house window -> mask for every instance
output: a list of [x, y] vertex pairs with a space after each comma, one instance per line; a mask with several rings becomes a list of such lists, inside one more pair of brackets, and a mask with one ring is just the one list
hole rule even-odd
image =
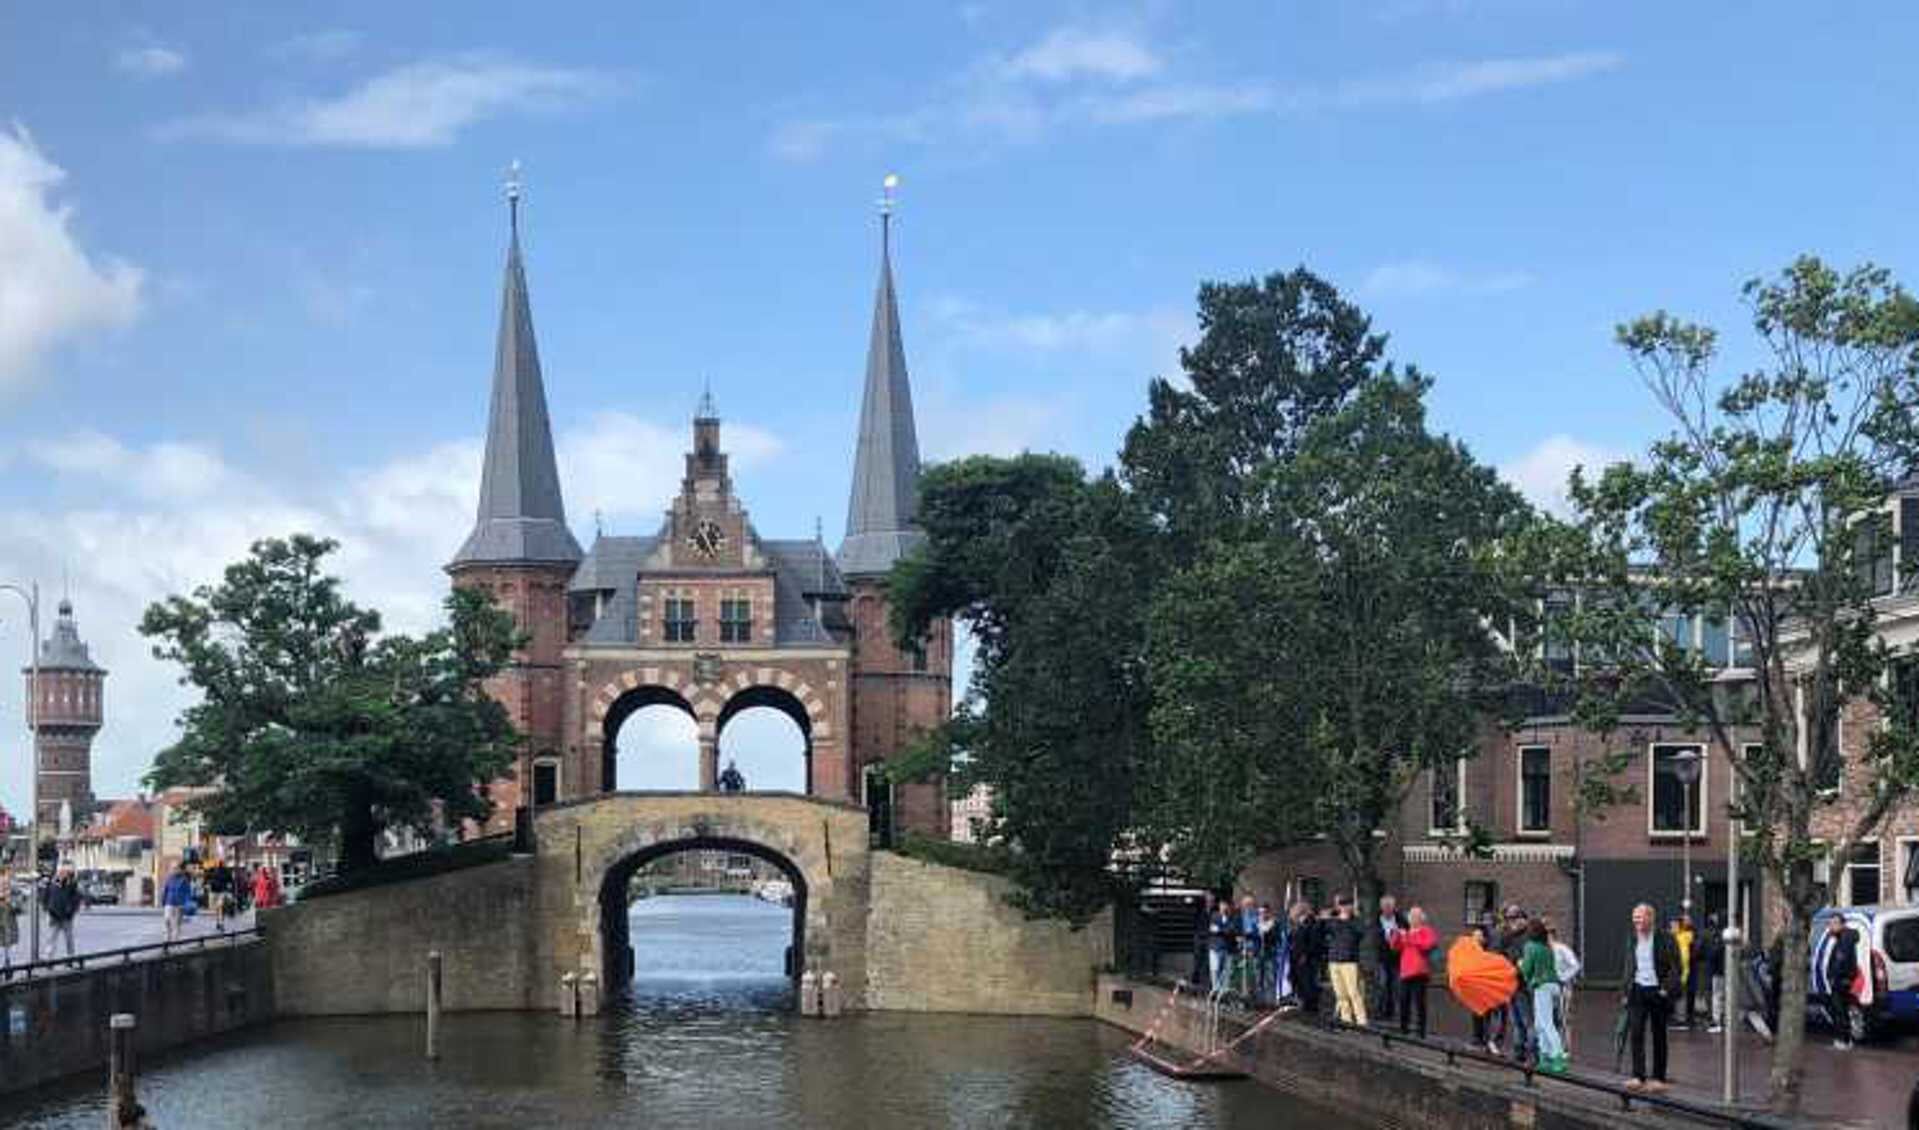
[[1677, 611], [1667, 611], [1661, 615], [1659, 622], [1659, 631], [1663, 639], [1682, 651], [1693, 651], [1697, 646], [1695, 635], [1695, 618], [1689, 614]]
[[1873, 905], [1879, 903], [1881, 871], [1879, 846], [1876, 840], [1853, 845], [1845, 868], [1843, 892], [1846, 900], [1845, 905], [1854, 906]]
[[1880, 513], [1861, 519], [1854, 531], [1854, 570], [1861, 584], [1875, 597], [1892, 593], [1894, 572], [1893, 547], [1888, 514]]
[[1887, 721], [1891, 726], [1911, 732], [1919, 729], [1919, 660], [1908, 658], [1894, 661], [1888, 673], [1890, 702], [1887, 711]]
[[1568, 622], [1575, 611], [1575, 602], [1571, 593], [1555, 592], [1547, 595], [1542, 604], [1542, 657], [1548, 669], [1561, 674], [1572, 674], [1575, 668], [1575, 655]]
[[1464, 760], [1460, 759], [1447, 766], [1433, 768], [1428, 772], [1430, 787], [1430, 832], [1436, 835], [1455, 834], [1464, 828], [1464, 816], [1461, 800], [1463, 794]]
[[543, 758], [535, 761], [533, 768], [533, 806], [544, 807], [557, 803], [559, 796], [559, 786], [560, 768], [558, 761], [550, 758]]
[[[1705, 749], [1697, 744], [1655, 744], [1651, 749], [1650, 831], [1656, 834], [1703, 834], [1704, 794], [1706, 790]], [[1698, 771], [1689, 790], [1682, 780], [1681, 768], [1687, 757], [1698, 754], [1695, 764]]]
[[751, 638], [751, 600], [744, 598], [724, 599], [720, 602], [720, 637], [723, 642], [747, 643]]
[[1919, 838], [1902, 838], [1897, 841], [1900, 892], [1903, 902], [1909, 905], [1919, 904]]
[[1496, 915], [1498, 911], [1498, 883], [1491, 881], [1469, 880], [1463, 884], [1464, 901], [1462, 923], [1469, 927], [1488, 916]]
[[1519, 749], [1520, 796], [1519, 811], [1519, 831], [1523, 833], [1549, 833], [1551, 809], [1551, 752], [1548, 746], [1526, 746]]
[[1750, 620], [1743, 616], [1736, 616], [1733, 621], [1732, 663], [1737, 667], [1753, 667], [1756, 661], [1753, 641], [1757, 630]]
[[1728, 618], [1708, 614], [1700, 617], [1700, 632], [1704, 663], [1712, 667], [1724, 667], [1729, 665], [1731, 658], [1731, 644]]
[[1820, 751], [1811, 768], [1815, 787], [1822, 793], [1835, 794], [1841, 789], [1844, 768], [1843, 749], [1843, 719], [1835, 718], [1833, 727], [1825, 741], [1820, 744]]
[[663, 602], [664, 639], [669, 642], [694, 642], [697, 622], [695, 618], [694, 602], [691, 598], [669, 596]]

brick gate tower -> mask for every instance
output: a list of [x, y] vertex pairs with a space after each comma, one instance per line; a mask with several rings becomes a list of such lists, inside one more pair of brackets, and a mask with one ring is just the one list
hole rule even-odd
[[455, 586], [480, 588], [491, 593], [529, 639], [512, 664], [489, 684], [488, 691], [504, 706], [527, 743], [513, 778], [494, 784], [494, 829], [509, 825], [534, 761], [561, 748], [562, 696], [561, 651], [566, 642], [568, 584], [583, 555], [566, 521], [518, 234], [519, 184], [508, 184], [510, 231], [478, 511], [474, 528], [446, 568]]
[[951, 711], [952, 647], [950, 624], [942, 619], [916, 647], [899, 648], [891, 633], [887, 575], [894, 564], [923, 540], [916, 521], [920, 463], [910, 388], [890, 260], [891, 192], [881, 205], [882, 253], [869, 343], [846, 529], [838, 554], [839, 569], [849, 588], [854, 651], [851, 670], [853, 749], [861, 774], [863, 800], [873, 814], [876, 837], [887, 841], [895, 831], [909, 831], [944, 840], [951, 832], [944, 782], [888, 786], [878, 766], [897, 755], [917, 734], [945, 722]]
[[78, 634], [70, 600], [63, 598], [58, 605], [56, 622], [49, 637], [39, 643], [39, 687], [34, 687], [31, 667], [25, 672], [28, 693], [34, 704], [37, 733], [36, 764], [39, 806], [35, 816], [35, 837], [56, 826], [64, 803], [76, 822], [84, 819], [95, 805], [91, 784], [91, 743], [103, 724], [103, 686], [107, 671], [91, 659], [89, 649]]

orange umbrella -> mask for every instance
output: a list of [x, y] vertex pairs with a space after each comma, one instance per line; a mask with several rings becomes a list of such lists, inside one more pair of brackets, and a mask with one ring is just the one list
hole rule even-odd
[[1507, 1002], [1517, 989], [1518, 979], [1515, 967], [1501, 955], [1486, 951], [1475, 937], [1467, 935], [1456, 940], [1448, 950], [1446, 961], [1449, 987], [1457, 999], [1475, 1015], [1483, 1015]]

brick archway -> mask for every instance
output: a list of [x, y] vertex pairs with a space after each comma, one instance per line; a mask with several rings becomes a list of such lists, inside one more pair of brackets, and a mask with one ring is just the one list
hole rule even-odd
[[[843, 740], [837, 731], [830, 691], [815, 687], [804, 675], [783, 666], [759, 662], [723, 661], [717, 671], [701, 681], [690, 674], [694, 656], [684, 665], [631, 666], [604, 680], [590, 698], [585, 715], [585, 749], [599, 751], [600, 793], [618, 791], [615, 742], [620, 727], [634, 711], [648, 705], [672, 705], [689, 713], [697, 724], [702, 788], [711, 791], [717, 771], [718, 733], [737, 712], [756, 706], [770, 706], [788, 715], [801, 730], [806, 761], [806, 793], [848, 799], [844, 778]], [[813, 756], [824, 744], [828, 757]]]

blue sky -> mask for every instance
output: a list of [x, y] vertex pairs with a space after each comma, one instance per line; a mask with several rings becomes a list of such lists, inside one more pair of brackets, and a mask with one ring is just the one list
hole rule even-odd
[[[1191, 328], [1196, 283], [1309, 264], [1368, 307], [1399, 357], [1434, 374], [1433, 417], [1542, 498], [1571, 462], [1639, 448], [1660, 426], [1609, 340], [1617, 320], [1659, 306], [1737, 329], [1737, 283], [1806, 251], [1919, 277], [1919, 231], [1912, 220], [1919, 10], [1908, 4], [1710, 6], [1542, 0], [1357, 0], [1351, 3], [822, 5], [711, 9], [623, 5], [339, 4], [317, 17], [284, 5], [15, 5], [0, 20], [0, 532], [0, 578], [71, 579], [84, 631], [113, 672], [96, 776], [102, 793], [124, 793], [167, 733], [181, 694], [131, 628], [145, 602], [208, 578], [252, 538], [304, 527], [335, 533], [353, 590], [410, 629], [428, 621], [471, 507], [505, 232], [499, 183], [509, 159], [524, 161], [530, 288], [575, 525], [648, 530], [673, 487], [691, 405], [710, 378], [733, 441], [738, 485], [764, 534], [838, 538], [877, 251], [872, 207], [883, 172], [901, 173], [897, 264], [923, 444], [930, 456], [1056, 448], [1102, 463]], [[28, 784], [16, 685], [0, 693], [0, 804], [19, 810]], [[17, 608], [0, 602], [0, 655], [21, 649]]]

